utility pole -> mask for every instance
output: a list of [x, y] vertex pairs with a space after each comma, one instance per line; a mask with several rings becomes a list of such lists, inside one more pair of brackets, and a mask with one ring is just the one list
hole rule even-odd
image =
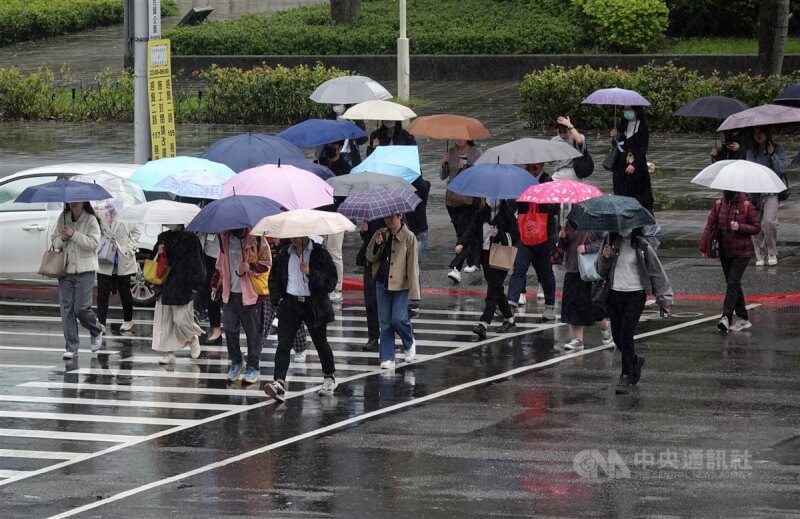
[[399, 0], [399, 37], [397, 41], [397, 96], [399, 100], [409, 101], [410, 97], [410, 69], [409, 42], [406, 32], [406, 0]]
[[149, 118], [149, 105], [147, 95], [147, 58], [148, 24], [148, 10], [150, 2], [143, 0], [133, 0], [134, 50], [134, 163], [142, 164], [148, 161], [151, 152]]

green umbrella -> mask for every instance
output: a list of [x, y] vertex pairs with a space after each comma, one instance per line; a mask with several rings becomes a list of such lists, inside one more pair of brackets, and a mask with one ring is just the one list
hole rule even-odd
[[568, 215], [567, 218], [575, 223], [580, 231], [593, 231], [626, 232], [635, 229], [656, 224], [653, 214], [643, 207], [635, 198], [615, 195], [605, 195], [601, 197], [589, 199], [574, 206]]

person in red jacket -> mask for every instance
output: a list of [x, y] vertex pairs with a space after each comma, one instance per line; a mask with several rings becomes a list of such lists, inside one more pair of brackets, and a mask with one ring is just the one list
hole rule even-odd
[[712, 255], [712, 242], [716, 240], [719, 245], [719, 256], [727, 285], [726, 293], [723, 305], [723, 314], [717, 326], [722, 333], [746, 330], [752, 326], [748, 319], [748, 315], [741, 283], [742, 276], [754, 254], [754, 247], [751, 237], [760, 232], [760, 217], [758, 212], [742, 192], [724, 191], [723, 197], [716, 201], [709, 214], [700, 244], [701, 251], [706, 259]]

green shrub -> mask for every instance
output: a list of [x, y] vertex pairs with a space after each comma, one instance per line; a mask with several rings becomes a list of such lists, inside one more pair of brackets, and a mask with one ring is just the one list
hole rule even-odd
[[624, 52], [644, 52], [657, 46], [663, 39], [667, 28], [669, 11], [664, 0], [573, 0], [581, 9], [588, 19], [591, 39], [597, 43], [599, 47], [606, 50]]
[[132, 122], [134, 109], [134, 84], [133, 77], [129, 71], [123, 69], [120, 73], [106, 69], [94, 78], [96, 85], [85, 88], [81, 91], [81, 116], [93, 121], [115, 121]]
[[43, 67], [38, 72], [25, 74], [15, 69], [0, 69], [0, 119], [45, 119], [53, 117], [57, 113], [55, 101], [57, 94], [53, 72]]

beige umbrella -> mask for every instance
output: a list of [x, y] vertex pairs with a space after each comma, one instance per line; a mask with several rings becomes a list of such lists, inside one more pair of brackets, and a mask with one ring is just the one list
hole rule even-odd
[[251, 235], [267, 236], [280, 239], [300, 237], [312, 235], [326, 235], [355, 230], [355, 226], [351, 221], [340, 213], [323, 211], [311, 209], [297, 209], [266, 217], [256, 224], [251, 231]]
[[416, 113], [409, 108], [403, 105], [389, 101], [381, 100], [370, 100], [355, 105], [348, 109], [342, 116], [344, 119], [359, 120], [403, 121], [416, 117]]

